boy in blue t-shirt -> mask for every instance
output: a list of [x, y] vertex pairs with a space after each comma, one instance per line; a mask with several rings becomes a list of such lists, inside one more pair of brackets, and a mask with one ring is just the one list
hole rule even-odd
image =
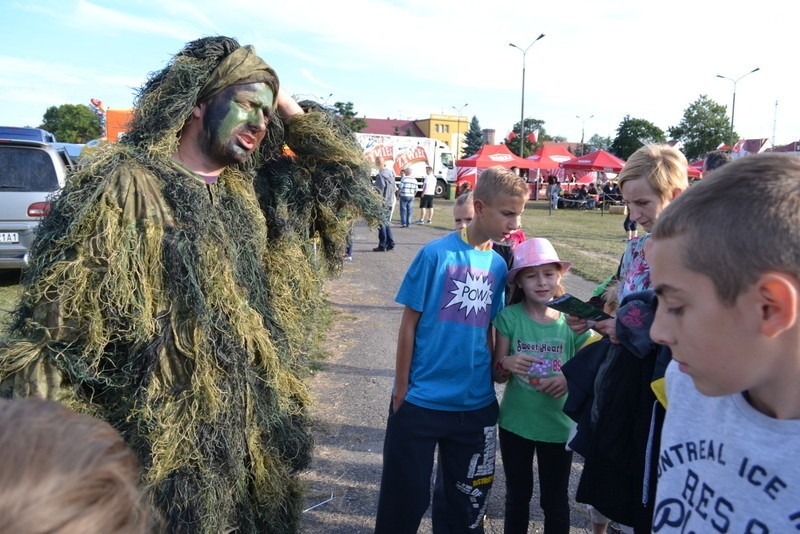
[[482, 174], [473, 193], [474, 217], [468, 227], [426, 244], [411, 264], [396, 297], [398, 303], [405, 305], [398, 336], [395, 377], [385, 438], [383, 468], [375, 533], [415, 533], [430, 502], [430, 482], [435, 446], [439, 445], [439, 465], [434, 492], [432, 515], [434, 532], [482, 532], [488, 493], [494, 477], [495, 449], [495, 432], [498, 410], [491, 374], [491, 321], [502, 308], [507, 270], [505, 261], [491, 249], [492, 241], [502, 241], [519, 228], [528, 190], [518, 176], [506, 169], [494, 166]]

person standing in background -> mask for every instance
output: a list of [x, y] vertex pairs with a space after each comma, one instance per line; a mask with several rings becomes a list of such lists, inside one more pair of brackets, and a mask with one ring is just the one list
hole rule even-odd
[[383, 157], [379, 156], [375, 160], [378, 171], [373, 184], [379, 195], [383, 200], [385, 211], [385, 215], [384, 220], [378, 228], [379, 243], [377, 247], [373, 248], [373, 251], [378, 252], [391, 250], [395, 247], [391, 227], [391, 215], [395, 200], [396, 187], [394, 177], [391, 171], [385, 168], [385, 163]]
[[411, 168], [404, 168], [402, 171], [402, 176], [400, 184], [400, 209], [401, 227], [408, 228], [410, 225], [413, 209], [413, 202], [417, 187], [417, 180], [411, 174]]
[[421, 224], [425, 223], [430, 224], [434, 213], [433, 202], [437, 181], [432, 168], [427, 165], [420, 204], [421, 214], [421, 218], [416, 221], [417, 223]]

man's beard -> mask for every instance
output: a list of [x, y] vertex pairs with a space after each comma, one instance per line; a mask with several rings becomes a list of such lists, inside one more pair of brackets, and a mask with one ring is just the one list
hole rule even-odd
[[[218, 98], [211, 101], [203, 121], [204, 130], [201, 150], [211, 159], [222, 166], [245, 163], [259, 145], [264, 136], [262, 131], [260, 135], [256, 133], [245, 123], [240, 124], [233, 129], [226, 138], [222, 138], [220, 131], [225, 118], [229, 111], [228, 102], [224, 99]], [[251, 136], [254, 140], [254, 146], [250, 149], [240, 146], [239, 135]]]

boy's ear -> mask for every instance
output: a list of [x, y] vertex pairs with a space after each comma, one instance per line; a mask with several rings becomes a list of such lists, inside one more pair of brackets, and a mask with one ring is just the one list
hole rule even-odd
[[783, 273], [766, 273], [761, 276], [756, 283], [757, 295], [761, 311], [761, 332], [765, 337], [774, 338], [783, 332], [797, 326], [800, 301], [800, 289], [797, 282], [790, 276]]
[[481, 216], [482, 216], [485, 208], [485, 202], [482, 200], [478, 199], [474, 199], [473, 202], [474, 213], [476, 217]]

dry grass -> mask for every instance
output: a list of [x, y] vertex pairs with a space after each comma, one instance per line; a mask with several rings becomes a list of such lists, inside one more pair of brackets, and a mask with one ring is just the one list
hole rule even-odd
[[20, 271], [10, 270], [4, 270], [0, 272], [0, 334], [4, 331], [11, 312], [16, 304], [21, 292], [19, 284]]

